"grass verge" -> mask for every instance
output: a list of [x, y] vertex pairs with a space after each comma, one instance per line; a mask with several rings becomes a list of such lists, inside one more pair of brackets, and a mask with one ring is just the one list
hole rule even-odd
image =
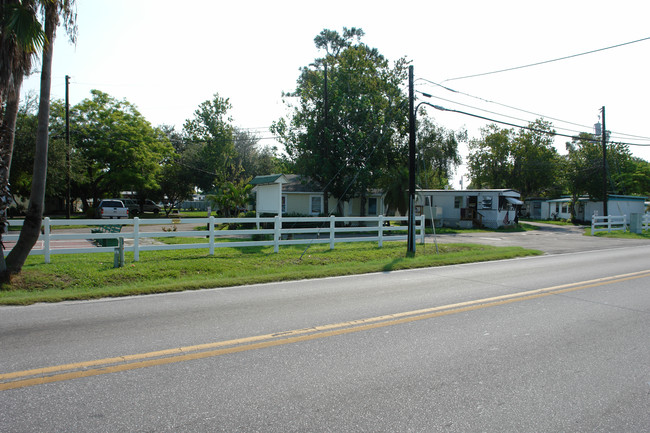
[[[634, 233], [627, 231], [617, 230], [619, 231], [603, 232], [598, 232], [593, 236], [602, 237], [612, 238], [635, 239], [650, 239], [650, 231], [646, 230], [639, 234]], [[590, 236], [592, 235], [591, 231], [591, 227], [586, 227], [584, 235]]]
[[22, 271], [11, 283], [0, 288], [0, 305], [26, 305], [38, 302], [54, 302], [138, 295], [303, 279], [380, 272], [504, 259], [542, 254], [535, 250], [527, 250], [520, 247], [498, 247], [470, 244], [449, 244], [439, 245], [440, 254], [436, 254], [433, 245], [418, 245], [415, 257], [406, 257], [404, 242], [385, 243], [383, 248], [378, 248], [376, 243], [338, 244], [335, 250], [329, 250], [329, 245], [313, 245], [306, 250], [304, 245], [282, 247], [279, 253], [273, 253], [273, 247], [219, 248], [212, 257], [203, 250], [178, 250], [141, 253], [140, 262], [133, 262], [133, 255], [126, 253], [126, 267], [114, 269], [112, 254], [62, 255], [54, 256], [51, 264], [43, 264], [43, 257], [33, 256], [29, 258]]

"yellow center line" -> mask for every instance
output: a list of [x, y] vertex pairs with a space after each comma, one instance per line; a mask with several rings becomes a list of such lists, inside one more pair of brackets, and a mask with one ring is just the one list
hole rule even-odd
[[650, 277], [650, 270], [637, 272], [521, 292], [446, 305], [326, 325], [210, 343], [88, 361], [0, 374], [0, 391], [105, 374], [210, 357], [307, 341], [401, 324], [517, 302], [641, 278]]

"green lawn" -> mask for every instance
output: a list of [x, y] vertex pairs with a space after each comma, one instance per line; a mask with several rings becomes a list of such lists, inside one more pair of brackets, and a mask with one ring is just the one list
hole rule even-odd
[[383, 248], [378, 248], [376, 243], [361, 243], [339, 244], [331, 251], [328, 245], [313, 245], [306, 250], [306, 245], [281, 247], [279, 254], [273, 253], [272, 247], [218, 248], [212, 257], [204, 250], [185, 250], [141, 252], [139, 262], [134, 262], [132, 254], [126, 253], [126, 267], [113, 269], [113, 254], [53, 255], [51, 264], [44, 264], [42, 255], [29, 257], [22, 273], [0, 289], [0, 305], [25, 305], [37, 302], [53, 302], [146, 294], [281, 281], [378, 272], [504, 259], [541, 254], [541, 252], [517, 247], [495, 247], [483, 245], [455, 244], [439, 245], [440, 254], [436, 254], [433, 244], [418, 245], [415, 257], [406, 257], [406, 244], [402, 242], [386, 242]]
[[[635, 239], [650, 239], [650, 231], [646, 230], [642, 231], [642, 233], [638, 234], [627, 231], [617, 230], [619, 231], [603, 232], [598, 232], [593, 236], [602, 237], [614, 238]], [[591, 227], [585, 227], [585, 235], [592, 236]]]

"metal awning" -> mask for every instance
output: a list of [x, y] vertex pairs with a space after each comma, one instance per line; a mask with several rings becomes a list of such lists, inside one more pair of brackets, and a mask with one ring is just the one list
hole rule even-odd
[[522, 205], [524, 204], [523, 201], [517, 199], [513, 197], [505, 197], [506, 201], [514, 205]]

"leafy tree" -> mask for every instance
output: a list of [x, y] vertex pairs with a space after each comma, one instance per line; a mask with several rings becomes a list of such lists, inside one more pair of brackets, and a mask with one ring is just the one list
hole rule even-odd
[[527, 126], [531, 129], [520, 129], [513, 140], [511, 151], [513, 164], [512, 171], [511, 187], [520, 192], [523, 197], [540, 196], [552, 196], [556, 194], [560, 185], [559, 178], [559, 154], [554, 146], [554, 131], [550, 122], [539, 119]]
[[[190, 165], [192, 161], [198, 160], [197, 154], [197, 148], [187, 141], [180, 132], [175, 131], [173, 127], [163, 125], [160, 129], [165, 134], [175, 150], [175, 154], [164, 161], [159, 177], [158, 183], [160, 186], [160, 195], [156, 198], [164, 200], [164, 209], [168, 217], [172, 209], [184, 200], [191, 196], [194, 190], [196, 177], [194, 168]], [[188, 161], [190, 164], [183, 162]]]
[[[46, 41], [43, 47], [41, 77], [41, 84], [38, 117], [38, 125], [32, 187], [26, 217], [18, 241], [6, 259], [6, 265], [2, 262], [4, 255], [0, 250], [0, 280], [9, 281], [11, 275], [20, 272], [28, 255], [39, 236], [42, 221], [45, 192], [47, 161], [51, 76], [54, 38], [60, 17], [63, 17], [67, 28], [74, 28], [76, 14], [73, 10], [75, 0], [43, 0], [44, 30]], [[77, 33], [72, 29], [71, 34]]]
[[259, 140], [257, 136], [245, 130], [234, 127], [233, 131], [234, 151], [235, 151], [234, 164], [241, 169], [239, 180], [250, 178], [260, 175], [272, 174], [278, 172], [280, 167], [281, 162], [277, 156], [277, 148], [259, 147]]
[[332, 194], [342, 200], [357, 196], [364, 198], [369, 188], [377, 186], [378, 181], [392, 154], [396, 152], [400, 138], [406, 134], [407, 110], [406, 96], [400, 87], [407, 77], [407, 62], [402, 58], [392, 66], [377, 50], [359, 42], [364, 33], [361, 29], [344, 29], [342, 35], [335, 31], [323, 30], [315, 39], [316, 47], [325, 51], [325, 57], [316, 59], [313, 64], [302, 68], [295, 91], [286, 96], [297, 102], [293, 105], [288, 103], [292, 111], [288, 119], [281, 119], [274, 123], [272, 130], [278, 135], [298, 173], [308, 176], [324, 187], [325, 195]]
[[76, 193], [87, 203], [91, 200], [95, 202], [105, 195], [116, 195], [125, 190], [140, 192], [150, 191], [158, 189], [157, 176], [165, 159], [173, 155], [173, 149], [168, 139], [163, 132], [152, 127], [130, 102], [123, 100], [118, 100], [98, 90], [91, 90], [91, 97], [84, 100], [71, 109], [72, 136], [79, 163], [78, 169], [85, 177], [74, 184]]
[[[584, 133], [566, 145], [568, 153], [565, 158], [565, 164], [564, 177], [566, 181], [566, 189], [576, 198], [583, 194], [597, 200], [603, 200], [603, 160], [601, 139], [590, 134]], [[608, 192], [616, 194], [630, 194], [644, 189], [643, 174], [647, 165], [643, 160], [634, 159], [631, 154], [627, 145], [616, 143], [608, 143], [607, 148], [607, 156], [606, 163]]]
[[511, 129], [502, 129], [493, 124], [481, 129], [481, 138], [470, 141], [469, 149], [468, 164], [472, 188], [512, 188], [518, 190], [523, 197], [553, 195], [561, 185], [559, 167], [560, 157], [553, 145], [554, 130], [551, 123], [539, 119], [528, 125], [528, 129], [522, 129], [517, 132]]
[[232, 216], [234, 212], [245, 207], [249, 200], [250, 196], [250, 192], [253, 187], [253, 185], [248, 184], [248, 179], [237, 183], [227, 182], [222, 186], [216, 194], [207, 196], [206, 199], [216, 205], [223, 213], [224, 217], [228, 218]]
[[[427, 189], [444, 188], [448, 186], [453, 172], [461, 162], [461, 157], [458, 151], [458, 142], [467, 140], [467, 131], [452, 131], [437, 125], [424, 116], [416, 125], [416, 183], [418, 187]], [[379, 186], [385, 193], [385, 201], [389, 214], [397, 210], [402, 215], [406, 215], [408, 208], [408, 185], [409, 181], [408, 158], [408, 141], [404, 142], [390, 157], [387, 166], [383, 168]]]
[[189, 145], [196, 149], [196, 159], [187, 162], [194, 166], [197, 186], [204, 191], [209, 191], [222, 184], [227, 180], [236, 178], [241, 170], [235, 163], [235, 153], [233, 141], [233, 128], [230, 123], [231, 119], [226, 113], [232, 108], [229, 99], [220, 97], [218, 93], [211, 99], [200, 104], [198, 109], [194, 113], [194, 118], [186, 121], [184, 125], [184, 133]]
[[481, 129], [481, 138], [477, 139], [471, 140], [469, 144], [468, 167], [469, 174], [471, 181], [471, 187], [476, 188], [511, 188], [511, 175], [513, 162], [511, 148], [512, 148], [511, 141], [514, 134], [513, 130], [501, 129], [497, 125], [493, 124]]
[[[461, 163], [462, 159], [458, 150], [458, 142], [467, 140], [467, 131], [461, 131], [455, 132], [435, 124], [425, 117], [417, 123], [416, 142], [416, 147], [418, 166], [418, 174], [416, 181], [419, 187], [427, 189], [444, 188], [450, 185], [450, 179], [454, 171]], [[406, 160], [404, 166], [406, 167]]]
[[[12, 187], [12, 196], [29, 197], [31, 189], [32, 175], [34, 160], [34, 144], [37, 128], [36, 104], [29, 94], [22, 105], [17, 117], [14, 148], [15, 154], [12, 160], [12, 168], [10, 176], [10, 180]], [[48, 146], [48, 162], [46, 188], [46, 197], [64, 200], [66, 195], [67, 179], [67, 167], [66, 160], [67, 148], [64, 138], [64, 122], [65, 108], [62, 101], [52, 101], [50, 113], [50, 140]], [[73, 156], [73, 165], [75, 165], [74, 153]], [[77, 175], [74, 170], [71, 175]]]
[[621, 185], [623, 186], [625, 193], [629, 194], [645, 196], [650, 196], [650, 162], [644, 160], [636, 157], [632, 157], [627, 164], [628, 169], [625, 173], [621, 173], [614, 176]]

